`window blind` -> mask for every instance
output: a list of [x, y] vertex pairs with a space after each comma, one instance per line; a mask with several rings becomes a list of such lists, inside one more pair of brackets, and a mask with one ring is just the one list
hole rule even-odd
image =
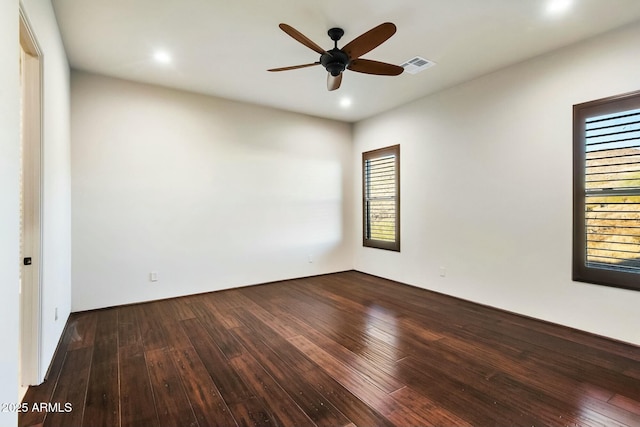
[[640, 273], [640, 108], [587, 118], [585, 122], [585, 200], [586, 266], [591, 267], [613, 269]]
[[368, 239], [387, 241], [395, 241], [395, 220], [396, 216], [395, 205], [395, 156], [387, 156], [381, 158], [365, 161], [366, 191], [366, 234]]
[[364, 245], [374, 247], [399, 251], [399, 145], [362, 154], [363, 156], [363, 239]]

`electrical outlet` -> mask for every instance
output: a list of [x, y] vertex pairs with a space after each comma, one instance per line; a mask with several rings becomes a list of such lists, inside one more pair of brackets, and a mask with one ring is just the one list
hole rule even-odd
[[55, 319], [53, 320], [57, 321], [58, 319], [58, 309], [56, 306], [55, 311]]
[[440, 277], [446, 277], [446, 268], [444, 267], [440, 267], [439, 269], [439, 273]]
[[149, 278], [151, 282], [157, 282], [158, 280], [158, 273], [157, 271], [154, 271], [150, 272]]
[[312, 255], [308, 255], [308, 263], [313, 263], [313, 257]]

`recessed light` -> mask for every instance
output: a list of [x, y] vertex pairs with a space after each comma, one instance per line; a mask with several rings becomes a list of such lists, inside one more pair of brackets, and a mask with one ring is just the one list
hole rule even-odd
[[573, 3], [573, 0], [549, 0], [547, 4], [546, 10], [547, 14], [552, 15], [559, 15], [569, 10]]
[[352, 104], [352, 100], [346, 96], [339, 101], [340, 106], [343, 108], [347, 108], [351, 106]]
[[159, 50], [154, 53], [153, 57], [155, 61], [162, 64], [166, 64], [170, 63], [172, 59], [169, 53], [168, 52]]

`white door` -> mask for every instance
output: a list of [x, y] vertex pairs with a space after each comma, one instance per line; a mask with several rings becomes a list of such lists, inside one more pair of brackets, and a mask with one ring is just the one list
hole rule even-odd
[[19, 261], [21, 265], [20, 292], [20, 386], [37, 385], [43, 380], [40, 370], [40, 330], [41, 306], [40, 302], [41, 274], [41, 164], [42, 138], [41, 131], [42, 113], [41, 92], [42, 82], [40, 52], [24, 14], [20, 10], [20, 48], [21, 90], [21, 156], [22, 160], [21, 179], [21, 252]]

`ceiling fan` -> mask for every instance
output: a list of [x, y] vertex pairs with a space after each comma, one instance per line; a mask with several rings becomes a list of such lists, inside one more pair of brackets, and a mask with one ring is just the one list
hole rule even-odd
[[377, 47], [391, 37], [396, 31], [396, 26], [392, 23], [387, 22], [379, 25], [366, 32], [339, 49], [337, 43], [344, 34], [344, 30], [340, 28], [331, 28], [328, 32], [329, 37], [334, 41], [334, 48], [325, 50], [294, 28], [282, 22], [279, 26], [283, 31], [296, 40], [321, 55], [319, 61], [311, 63], [287, 67], [268, 69], [272, 72], [284, 71], [320, 65], [324, 66], [328, 73], [327, 78], [327, 90], [332, 91], [338, 89], [341, 84], [343, 71], [346, 69], [357, 72], [376, 75], [397, 76], [405, 70], [397, 65], [366, 59], [359, 58]]

